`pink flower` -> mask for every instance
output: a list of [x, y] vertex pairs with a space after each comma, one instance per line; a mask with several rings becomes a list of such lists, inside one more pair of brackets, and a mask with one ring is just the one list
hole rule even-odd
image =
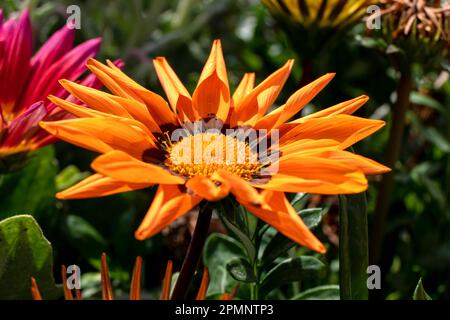
[[94, 76], [88, 76], [83, 79], [79, 79], [86, 69], [86, 61], [98, 53], [101, 42], [100, 38], [91, 39], [74, 47], [74, 30], [66, 25], [52, 35], [33, 56], [33, 45], [32, 29], [28, 10], [24, 10], [18, 19], [9, 19], [3, 23], [3, 13], [0, 8], [0, 163], [12, 155], [23, 154], [56, 141], [38, 126], [39, 121], [48, 119], [56, 120], [65, 118], [69, 115], [54, 105], [47, 98], [48, 94], [74, 102], [79, 102], [57, 83], [59, 79], [68, 79], [72, 81], [78, 81], [85, 86], [99, 88], [100, 84]]

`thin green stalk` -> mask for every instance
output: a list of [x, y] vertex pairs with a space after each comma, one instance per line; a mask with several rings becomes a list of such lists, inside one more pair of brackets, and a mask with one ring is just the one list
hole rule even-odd
[[212, 209], [206, 205], [202, 205], [200, 209], [194, 231], [180, 272], [171, 297], [172, 300], [182, 300], [186, 299], [189, 289], [202, 253], [205, 242], [208, 235], [208, 232], [212, 215]]
[[409, 73], [402, 73], [398, 84], [397, 93], [397, 101], [394, 107], [389, 138], [383, 162], [384, 164], [393, 170], [389, 173], [383, 175], [379, 188], [377, 199], [371, 238], [370, 249], [370, 258], [371, 264], [378, 264], [381, 256], [385, 227], [390, 205], [391, 197], [394, 188], [395, 166], [399, 158], [406, 121], [406, 115], [410, 105], [410, 97], [413, 87], [413, 81]]
[[254, 267], [253, 265], [254, 270], [254, 274], [255, 274], [257, 278], [257, 282], [251, 284], [250, 290], [250, 294], [251, 300], [258, 300], [259, 298], [259, 286], [260, 276], [258, 268], [257, 263], [254, 263]]
[[367, 277], [368, 257], [368, 238], [367, 209], [365, 192], [360, 194], [340, 196], [339, 225], [340, 225], [339, 236], [339, 261], [340, 295], [342, 300], [364, 300], [368, 299]]

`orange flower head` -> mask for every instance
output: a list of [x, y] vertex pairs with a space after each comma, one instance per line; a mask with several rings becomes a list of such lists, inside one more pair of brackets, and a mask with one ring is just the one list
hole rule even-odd
[[389, 171], [384, 165], [344, 150], [384, 126], [384, 121], [364, 119], [351, 115], [369, 99], [364, 95], [299, 119], [291, 119], [330, 82], [335, 74], [327, 74], [295, 92], [284, 105], [270, 111], [290, 72], [293, 64], [292, 59], [258, 85], [254, 87], [254, 73], [245, 74], [235, 91], [231, 95], [220, 41], [216, 40], [200, 77], [197, 87], [191, 95], [164, 58], [154, 59], [155, 69], [168, 99], [168, 103], [160, 96], [136, 83], [110, 62], [106, 65], [92, 59], [88, 63], [89, 68], [112, 93], [107, 93], [64, 80], [60, 82], [71, 94], [91, 108], [85, 108], [56, 97], [48, 97], [52, 102], [74, 115], [75, 119], [40, 123], [44, 129], [61, 139], [102, 154], [92, 162], [94, 174], [72, 187], [56, 195], [61, 199], [73, 199], [97, 197], [159, 185], [151, 206], [135, 234], [137, 239], [147, 239], [204, 201], [218, 201], [230, 195], [256, 216], [298, 243], [318, 252], [325, 252], [325, 247], [305, 225], [285, 196], [285, 192], [306, 192], [324, 194], [343, 194], [364, 192], [367, 188], [366, 174], [377, 174]]

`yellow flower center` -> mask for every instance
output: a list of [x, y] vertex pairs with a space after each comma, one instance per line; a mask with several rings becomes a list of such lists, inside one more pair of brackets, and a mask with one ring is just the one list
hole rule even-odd
[[259, 161], [257, 152], [252, 150], [245, 141], [241, 141], [233, 137], [219, 133], [202, 133], [185, 137], [180, 141], [173, 143], [169, 141], [165, 143], [168, 153], [165, 164], [169, 169], [178, 174], [186, 177], [201, 176], [205, 176], [209, 177], [215, 172], [220, 169], [224, 169], [247, 180], [251, 179], [254, 175], [258, 173], [262, 167]]

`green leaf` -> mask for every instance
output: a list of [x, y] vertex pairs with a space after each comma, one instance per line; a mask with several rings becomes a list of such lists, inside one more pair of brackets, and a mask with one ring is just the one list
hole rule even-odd
[[306, 291], [300, 293], [292, 298], [292, 300], [339, 300], [340, 298], [339, 286], [337, 285], [323, 285], [325, 286], [320, 286], [306, 290]]
[[306, 193], [297, 193], [293, 198], [290, 202], [293, 208], [298, 212], [302, 210], [306, 205], [309, 199], [310, 199], [310, 195]]
[[368, 257], [368, 235], [367, 208], [365, 193], [349, 195], [339, 197], [340, 201], [339, 220], [340, 224], [339, 237], [339, 261], [340, 289], [341, 299], [346, 300], [361, 300], [368, 299], [367, 277]]
[[422, 279], [420, 278], [418, 283], [415, 289], [413, 296], [413, 300], [432, 300], [431, 298], [426, 292], [423, 286]]
[[387, 46], [386, 50], [386, 54], [392, 54], [401, 53], [404, 51], [402, 50], [398, 47], [392, 44], [391, 44]]
[[61, 191], [68, 188], [69, 187], [74, 185], [89, 175], [89, 173], [85, 172], [81, 173], [77, 167], [73, 165], [70, 165], [65, 168], [57, 175], [55, 180], [56, 184], [56, 189], [57, 191]]
[[71, 245], [76, 248], [84, 255], [86, 259], [96, 259], [101, 256], [102, 252], [104, 252], [106, 248], [106, 241], [96, 229], [88, 222], [84, 219], [78, 216], [74, 215], [68, 215], [65, 220], [65, 223], [67, 238]]
[[303, 221], [309, 229], [313, 229], [317, 227], [320, 223], [322, 219], [322, 217], [325, 212], [326, 211], [322, 208], [312, 208], [308, 209], [300, 210], [299, 214]]
[[268, 272], [262, 281], [259, 293], [263, 297], [267, 295], [272, 290], [279, 287], [285, 283], [315, 278], [323, 276], [323, 273], [325, 265], [321, 261], [316, 258], [308, 256], [302, 256], [300, 257], [290, 258], [283, 261]]
[[411, 111], [408, 115], [412, 123], [415, 128], [420, 134], [422, 136], [428, 141], [434, 145], [442, 151], [448, 153], [450, 152], [450, 141], [434, 127], [428, 127], [423, 125], [419, 117], [412, 112]]
[[387, 44], [384, 39], [371, 37], [365, 37], [357, 34], [356, 39], [363, 47], [374, 49], [379, 49], [386, 48], [387, 46]]
[[203, 259], [204, 265], [208, 268], [210, 276], [210, 283], [208, 289], [208, 295], [227, 292], [231, 292], [231, 291], [237, 283], [231, 276], [226, 269], [227, 263], [233, 259], [241, 257], [245, 257], [244, 251], [239, 242], [228, 236], [216, 233], [212, 233], [208, 238], [205, 244], [203, 255]]
[[263, 269], [267, 267], [277, 258], [283, 254], [285, 254], [289, 249], [295, 245], [295, 242], [294, 242], [280, 233], [277, 233], [270, 241], [264, 250], [261, 260]]
[[44, 299], [54, 299], [60, 296], [60, 292], [57, 288], [53, 276], [52, 257], [52, 248], [50, 244], [43, 234], [39, 226], [34, 219], [34, 218], [28, 215], [20, 215], [8, 218], [0, 222], [0, 299], [30, 299], [31, 277], [35, 278], [41, 293]]
[[[263, 267], [267, 267], [269, 265], [277, 258], [283, 254], [293, 246], [296, 244], [294, 242], [280, 233], [277, 233], [267, 245], [264, 251], [261, 259]], [[312, 229], [316, 227], [320, 224], [324, 211], [324, 209], [320, 208], [314, 208], [310, 209], [305, 209], [300, 211], [299, 213], [304, 222], [309, 229]]]
[[[250, 260], [254, 261], [256, 257], [256, 249], [254, 244], [252, 240], [248, 234], [242, 230], [248, 229], [235, 221], [237, 219], [232, 219], [230, 213], [223, 212], [220, 216], [225, 227], [231, 231], [231, 233], [235, 235], [241, 243], [245, 249]], [[234, 210], [238, 210], [235, 207]]]
[[435, 99], [429, 96], [428, 96], [416, 91], [411, 93], [410, 98], [411, 103], [425, 106], [445, 113], [445, 109], [441, 103]]
[[449, 153], [450, 153], [450, 143], [436, 128], [432, 127], [425, 127], [422, 132], [425, 138], [426, 139], [438, 148], [444, 152]]
[[52, 208], [55, 201], [55, 180], [57, 169], [54, 160], [54, 152], [52, 147], [46, 147], [32, 154], [31, 159], [27, 166], [20, 171], [4, 175], [0, 175], [0, 194], [7, 194], [7, 197], [2, 197], [2, 201], [0, 201], [0, 219], [15, 215], [24, 213], [31, 214], [36, 217]]
[[257, 279], [253, 271], [253, 269], [251, 265], [250, 265], [248, 261], [242, 258], [236, 258], [226, 263], [226, 267], [228, 271], [235, 280], [242, 282], [248, 282], [252, 283], [257, 282]]

